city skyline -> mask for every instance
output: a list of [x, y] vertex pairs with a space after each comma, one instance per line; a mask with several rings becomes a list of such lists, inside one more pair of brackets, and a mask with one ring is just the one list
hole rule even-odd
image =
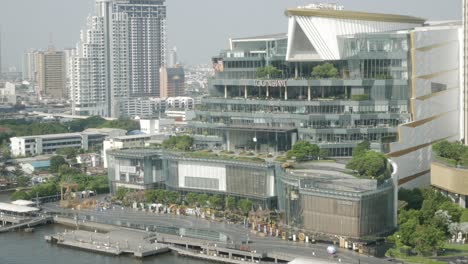
[[[227, 10], [224, 3], [211, 0], [195, 3], [178, 0], [171, 0], [167, 2], [168, 8], [168, 47], [178, 46], [179, 60], [185, 64], [209, 63], [209, 59], [219, 51], [219, 47], [228, 47], [227, 38], [255, 35], [262, 31], [266, 34], [286, 32], [284, 10], [288, 7], [293, 7], [312, 3], [307, 0], [298, 0], [276, 3], [270, 3], [265, 0], [257, 1], [253, 3], [239, 3]], [[85, 27], [85, 17], [94, 14], [94, 0], [78, 1], [64, 0], [45, 0], [37, 2], [26, 0], [3, 2], [4, 7], [0, 12], [0, 22], [3, 31], [2, 42], [3, 67], [6, 71], [11, 66], [15, 66], [19, 72], [21, 68], [21, 55], [25, 50], [34, 49], [46, 49], [51, 39], [58, 49], [75, 47], [79, 37], [75, 34]], [[389, 3], [376, 3], [370, 1], [344, 0], [339, 2], [348, 10], [358, 10], [385, 13], [394, 13], [418, 16], [431, 20], [448, 20], [461, 18], [461, 1], [452, 1], [448, 3], [433, 0], [429, 1], [418, 0], [408, 3], [400, 0]], [[270, 14], [266, 19], [258, 20], [258, 8], [266, 8], [265, 12]], [[17, 10], [27, 4], [29, 9], [23, 11], [22, 16], [18, 16], [16, 12], [9, 12], [9, 10]], [[54, 10], [73, 10], [73, 12], [53, 12], [48, 6], [55, 6]], [[190, 12], [198, 7], [199, 12]], [[239, 14], [243, 14], [243, 18], [238, 20]], [[35, 23], [24, 23], [26, 19]], [[218, 11], [218, 15], [212, 15]]]

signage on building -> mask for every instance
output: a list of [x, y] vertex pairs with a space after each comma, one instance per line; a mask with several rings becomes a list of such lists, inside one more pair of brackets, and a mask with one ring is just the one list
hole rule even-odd
[[120, 166], [119, 168], [121, 173], [136, 173], [136, 167], [132, 166]]
[[286, 82], [286, 80], [255, 80], [255, 86], [258, 87], [287, 87]]

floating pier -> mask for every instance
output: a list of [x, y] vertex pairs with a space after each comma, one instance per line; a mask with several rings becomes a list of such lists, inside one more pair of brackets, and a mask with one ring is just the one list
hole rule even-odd
[[163, 244], [157, 243], [152, 243], [147, 239], [149, 235], [145, 232], [125, 230], [113, 230], [107, 233], [100, 233], [81, 230], [74, 230], [44, 237], [49, 242], [64, 246], [76, 248], [84, 250], [96, 252], [118, 256], [124, 254], [131, 254], [138, 258], [141, 258], [161, 254], [170, 251], [169, 247]]

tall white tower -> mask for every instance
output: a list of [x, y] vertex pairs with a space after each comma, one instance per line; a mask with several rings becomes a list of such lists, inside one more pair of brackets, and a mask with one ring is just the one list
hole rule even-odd
[[[119, 117], [119, 104], [128, 100], [133, 97], [160, 97], [160, 81], [159, 70], [161, 66], [165, 65], [166, 41], [166, 11], [165, 0], [96, 0], [96, 16], [91, 18], [96, 24], [90, 23], [82, 35], [82, 43], [88, 43], [80, 49], [84, 52], [78, 53], [78, 58], [87, 58], [94, 61], [92, 65], [84, 68], [84, 75], [98, 67], [100, 78], [91, 82], [89, 92], [77, 93], [87, 97], [105, 91], [107, 100], [100, 102], [106, 106], [104, 116]], [[71, 89], [83, 90], [81, 82], [77, 82]], [[86, 52], [85, 46], [96, 51], [94, 55]], [[85, 116], [87, 111], [77, 111]], [[95, 32], [98, 36], [90, 35], [91, 31]]]
[[173, 49], [171, 49], [169, 57], [169, 62], [168, 67], [171, 68], [175, 67], [178, 62], [178, 60], [177, 47], [173, 47]]
[[464, 64], [463, 71], [464, 85], [463, 89], [464, 99], [463, 111], [464, 117], [464, 141], [465, 145], [468, 145], [468, 0], [463, 0], [463, 39], [464, 43], [463, 48]]

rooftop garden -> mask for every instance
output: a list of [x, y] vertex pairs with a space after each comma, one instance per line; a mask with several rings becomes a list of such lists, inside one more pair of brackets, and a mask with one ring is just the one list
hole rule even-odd
[[226, 160], [231, 161], [246, 162], [265, 163], [265, 159], [257, 157], [256, 158], [252, 152], [252, 154], [248, 153], [244, 155], [237, 155], [234, 153], [228, 152], [224, 152], [216, 153], [211, 150], [194, 151], [193, 148], [194, 139], [189, 136], [184, 135], [182, 136], [175, 136], [163, 141], [162, 146], [163, 149], [176, 152], [182, 156], [191, 158], [214, 159]]
[[383, 182], [391, 177], [391, 166], [388, 161], [386, 156], [382, 153], [377, 152], [370, 149], [370, 141], [364, 141], [359, 144], [353, 149], [353, 156], [350, 162], [346, 166], [346, 168], [353, 170], [358, 178], [374, 179], [378, 180], [379, 184]]
[[432, 148], [434, 155], [435, 159], [447, 165], [452, 166], [468, 166], [468, 146], [463, 145], [461, 142], [451, 142], [444, 140], [433, 145]]

